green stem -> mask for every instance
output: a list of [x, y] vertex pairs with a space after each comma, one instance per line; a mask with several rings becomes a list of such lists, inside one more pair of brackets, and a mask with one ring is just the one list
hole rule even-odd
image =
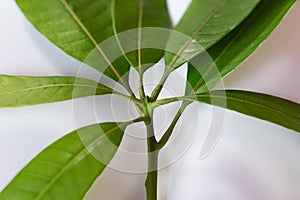
[[147, 200], [157, 200], [157, 191], [158, 171], [158, 153], [156, 146], [157, 144], [154, 133], [153, 121], [151, 119], [151, 122], [147, 124], [147, 136], [148, 156], [148, 169], [147, 178], [145, 182], [145, 184], [147, 195]]
[[161, 79], [152, 92], [150, 97], [150, 101], [152, 102], [156, 101], [160, 93], [163, 88], [163, 86], [168, 77], [172, 70], [170, 69], [172, 68], [167, 68], [163, 75]]
[[141, 65], [139, 68], [139, 91], [140, 99], [143, 100], [146, 98], [145, 92], [143, 84], [143, 73]]
[[176, 125], [184, 110], [190, 103], [191, 102], [184, 101], [180, 108], [176, 114], [174, 118], [166, 132], [164, 134], [160, 141], [157, 143], [156, 148], [160, 150], [161, 149], [165, 146], [171, 136]]
[[144, 102], [138, 99], [134, 96], [129, 96], [119, 92], [115, 91], [112, 93], [118, 96], [122, 97], [131, 101], [136, 104], [140, 105], [144, 104], [142, 103]]
[[183, 100], [179, 98], [181, 97], [170, 97], [172, 98], [167, 98], [154, 101], [155, 102], [150, 102], [149, 105], [152, 109], [156, 108], [156, 107], [171, 103]]
[[142, 100], [146, 97], [143, 85], [143, 79], [141, 74], [140, 79], [139, 93], [140, 97]]

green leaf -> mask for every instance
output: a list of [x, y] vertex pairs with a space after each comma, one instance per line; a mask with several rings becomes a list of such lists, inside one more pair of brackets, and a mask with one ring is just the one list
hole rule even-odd
[[[110, 37], [114, 35], [112, 25], [110, 9], [110, 0], [53, 0], [49, 1], [31, 0], [16, 0], [18, 5], [26, 16], [37, 29], [60, 48], [68, 54], [82, 62], [84, 62], [89, 65], [117, 81], [124, 75], [126, 76], [122, 80], [123, 85], [127, 85], [126, 80], [128, 78], [126, 74], [129, 70], [129, 65], [126, 60], [122, 57], [114, 61], [110, 59], [108, 55], [106, 55], [106, 49], [102, 49], [98, 44]], [[86, 58], [93, 50], [97, 52], [98, 61]], [[115, 47], [115, 51], [119, 51], [121, 50]], [[115, 61], [111, 64], [109, 63]]]
[[[132, 0], [128, 1], [120, 0], [113, 0], [112, 10], [113, 9], [114, 30], [116, 34], [125, 31], [132, 29], [136, 29], [137, 31], [131, 32], [130, 39], [134, 46], [137, 51], [131, 52], [126, 54], [126, 57], [133, 67], [140, 66], [146, 64], [153, 65], [162, 57], [164, 53], [163, 49], [167, 39], [164, 35], [160, 38], [161, 50], [155, 49], [141, 49], [143, 45], [142, 44], [146, 39], [148, 43], [157, 43], [156, 37], [152, 38], [147, 37], [143, 32], [142, 28], [146, 27], [150, 27], [171, 28], [171, 23], [168, 11], [167, 4], [165, 0]], [[127, 41], [121, 41], [120, 43], [121, 47], [128, 45]]]
[[196, 94], [196, 98], [182, 98], [189, 100], [197, 100], [197, 101], [222, 107], [235, 111], [280, 125], [293, 130], [300, 132], [300, 104], [284, 99], [277, 97], [271, 96], [266, 94], [262, 94], [248, 91], [227, 90], [225, 91], [213, 91], [210, 93]]
[[[276, 3], [271, 0], [261, 0], [261, 1], [252, 13], [236, 28], [220, 41], [209, 49], [208, 52], [215, 63], [213, 63], [206, 58], [204, 54], [198, 56], [191, 60], [191, 63], [195, 63], [194, 65], [190, 64], [188, 70], [188, 83], [194, 88], [194, 92], [206, 92], [220, 81], [220, 79], [230, 73], [255, 51], [259, 46], [271, 33], [279, 23], [290, 8], [297, 0], [276, 1]], [[197, 66], [197, 70], [192, 68]]]
[[[207, 0], [193, 0], [179, 23], [174, 29], [186, 35], [190, 38], [178, 40], [176, 36], [173, 38], [171, 33], [170, 40], [174, 48], [178, 49], [176, 55], [167, 53], [166, 56], [166, 64], [171, 67], [178, 67], [187, 60], [188, 60], [200, 53], [214, 44], [222, 38], [229, 32], [235, 28], [240, 22], [244, 20], [257, 4], [260, 0], [213, 0], [215, 1]], [[194, 44], [195, 42], [199, 43], [203, 48], [203, 49]], [[177, 42], [177, 46], [173, 45]], [[184, 58], [180, 57], [184, 55]]]
[[[60, 139], [45, 149], [30, 162], [9, 184], [0, 195], [0, 200], [23, 199], [21, 200], [44, 199], [67, 199], [78, 200], [82, 199], [95, 180], [103, 171], [108, 163], [114, 155], [121, 141], [123, 134], [123, 128], [129, 124], [127, 123], [120, 124], [119, 126], [115, 123], [103, 123], [86, 127], [73, 132]], [[94, 157], [94, 155], [103, 155], [99, 160]]]
[[99, 95], [110, 94], [114, 92], [109, 88], [99, 83], [89, 80], [81, 78], [70, 77], [56, 76], [52, 77], [16, 76], [0, 75], [0, 107], [15, 107], [31, 105], [56, 102], [59, 101], [69, 100], [75, 98], [84, 97], [94, 95]]

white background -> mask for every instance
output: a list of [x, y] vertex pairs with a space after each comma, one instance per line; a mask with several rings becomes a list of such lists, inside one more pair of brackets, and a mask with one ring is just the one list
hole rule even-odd
[[[225, 200], [300, 200], [300, 135], [293, 131], [259, 120], [228, 111], [225, 120], [221, 139], [210, 156], [203, 160], [198, 159], [204, 134], [201, 130], [205, 130], [207, 126], [204, 122], [211, 116], [211, 107], [207, 106], [194, 104], [185, 114], [180, 130], [181, 137], [189, 133], [190, 128], [199, 125], [204, 126], [197, 130], [199, 136], [184, 156], [173, 165], [161, 172], [161, 199], [177, 200], [182, 199], [195, 200], [199, 199], [212, 200], [220, 199]], [[0, 190], [2, 190], [20, 169], [45, 147], [54, 141], [77, 127], [73, 116], [72, 101], [47, 105], [34, 106], [23, 108], [10, 108], [0, 109]], [[300, 103], [300, 36], [300, 28], [299, 24], [300, 14], [300, 3], [297, 4], [273, 34], [255, 54], [237, 70], [228, 76], [225, 80], [226, 87], [252, 90], [284, 97]], [[0, 74], [25, 75], [75, 75], [80, 64], [63, 53], [36, 31], [25, 19], [13, 0], [0, 0]], [[144, 199], [145, 194], [143, 183], [145, 176], [141, 174], [128, 174], [108, 169], [97, 182], [86, 198], [91, 199], [134, 200]], [[188, 0], [169, 0], [172, 17], [177, 22], [186, 7]], [[98, 121], [107, 121], [113, 117], [108, 103], [104, 97], [100, 106], [101, 113], [98, 117]], [[85, 116], [83, 124], [90, 124], [93, 119]], [[81, 101], [82, 109], [89, 108], [86, 101]], [[200, 112], [194, 112], [197, 107]], [[126, 118], [121, 115], [120, 120]]]

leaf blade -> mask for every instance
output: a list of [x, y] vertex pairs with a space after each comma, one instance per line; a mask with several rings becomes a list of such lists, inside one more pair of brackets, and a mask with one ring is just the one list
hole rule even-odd
[[[290, 8], [296, 1], [294, 0], [282, 1], [275, 3], [270, 0], [261, 0], [261, 1], [252, 13], [242, 23], [226, 36], [208, 50], [208, 52], [215, 63], [208, 61], [207, 62], [203, 61], [203, 55], [199, 55], [190, 61], [193, 63], [202, 63], [199, 65], [197, 64], [196, 68], [191, 64], [189, 64], [188, 71], [188, 78], [189, 83], [193, 88], [194, 92], [206, 92], [218, 83], [222, 77], [224, 77], [230, 73], [252, 54], [259, 46], [271, 33], [276, 27]], [[201, 65], [201, 69], [197, 67]], [[219, 73], [215, 72], [216, 69]]]
[[[108, 141], [117, 147], [120, 143], [123, 135], [123, 132], [120, 127], [124, 128], [130, 123], [124, 123], [118, 126], [116, 123], [102, 123], [78, 129], [79, 133], [75, 131], [58, 140], [48, 147], [37, 156], [24, 168], [0, 194], [1, 199], [52, 199], [56, 197], [67, 199], [82, 199], [84, 195], [98, 176], [102, 173], [106, 166], [94, 157], [91, 152], [95, 150], [100, 151], [107, 152], [106, 161], [109, 161], [113, 156], [117, 149], [111, 149], [111, 151], [106, 151], [110, 148]], [[86, 143], [82, 144], [82, 140], [86, 140]], [[71, 185], [74, 187], [69, 187]]]
[[[113, 79], [117, 81], [124, 79], [123, 84], [127, 85], [125, 82], [127, 77], [121, 78], [123, 76], [129, 71], [129, 65], [123, 57], [121, 57], [114, 61], [109, 60], [105, 54], [105, 50], [100, 48], [99, 44], [114, 35], [112, 27], [111, 18], [109, 11], [110, 1], [106, 0], [63, 0], [43, 1], [43, 2], [36, 0], [17, 0], [16, 2], [30, 22], [44, 35], [61, 49], [68, 54], [82, 62], [84, 62]], [[99, 55], [102, 59], [95, 63], [87, 59], [90, 53], [96, 49], [99, 51]]]
[[[193, 0], [179, 23], [175, 28], [175, 31], [178, 31], [190, 37], [187, 41], [180, 41], [178, 45], [177, 55], [167, 53], [165, 57], [167, 65], [171, 67], [177, 67], [195, 56], [211, 46], [218, 41], [239, 24], [253, 9], [260, 0], [245, 1], [239, 0], [219, 0], [215, 1], [203, 0]], [[176, 44], [176, 36], [173, 40], [171, 33], [170, 41]], [[195, 47], [194, 42], [200, 44], [202, 48]], [[179, 57], [185, 55], [183, 59]]]
[[[196, 94], [196, 98], [194, 100], [205, 103], [221, 107], [254, 117], [274, 123], [296, 131], [300, 132], [300, 104], [298, 103], [270, 95], [247, 91], [233, 90], [226, 90], [224, 91], [213, 91], [209, 93]], [[186, 98], [191, 100], [194, 98]]]
[[89, 80], [81, 78], [70, 77], [60, 76], [47, 77], [29, 76], [18, 76], [0, 75], [0, 107], [16, 107], [32, 105], [49, 103], [68, 100], [75, 98], [77, 98], [95, 95], [99, 95], [112, 94], [113, 90], [99, 83]]
[[[134, 0], [130, 1], [114, 0], [112, 5], [113, 13], [113, 22], [114, 30], [115, 34], [132, 29], [136, 29], [136, 33], [129, 36], [131, 41], [135, 42], [136, 51], [127, 53], [125, 56], [129, 62], [132, 66], [137, 67], [146, 64], [152, 65], [156, 63], [164, 54], [163, 49], [142, 49], [143, 44], [143, 37], [148, 34], [143, 32], [143, 27], [167, 28], [171, 28], [171, 22], [170, 17], [168, 11], [167, 4], [165, 0]], [[120, 41], [121, 48], [127, 45], [127, 41]], [[161, 42], [163, 47], [166, 42], [167, 38], [163, 37], [160, 42]], [[146, 38], [148, 43], [156, 42], [158, 41], [151, 41], [152, 38]]]

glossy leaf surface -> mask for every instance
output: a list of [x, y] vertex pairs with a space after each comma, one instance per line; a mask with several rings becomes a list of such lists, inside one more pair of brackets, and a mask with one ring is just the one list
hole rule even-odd
[[[128, 59], [132, 66], [139, 66], [145, 64], [153, 65], [163, 56], [164, 52], [164, 46], [167, 40], [167, 37], [161, 36], [159, 42], [161, 45], [161, 50], [157, 49], [141, 49], [145, 40], [147, 40], [147, 43], [157, 43], [157, 36], [152, 38], [147, 35], [142, 28], [148, 27], [171, 28], [171, 23], [168, 11], [167, 4], [165, 0], [133, 0], [129, 1], [119, 0], [115, 0], [112, 7], [113, 11], [114, 29], [116, 34], [125, 31], [132, 29], [136, 29], [136, 31], [131, 33], [130, 38], [130, 42], [132, 42], [135, 47], [136, 51], [126, 54], [127, 59]], [[121, 41], [120, 43], [122, 47], [128, 45], [128, 41]]]
[[[197, 63], [197, 70], [190, 64], [188, 71], [188, 83], [194, 88], [194, 92], [206, 92], [218, 83], [220, 79], [230, 73], [255, 51], [259, 46], [271, 33], [280, 22], [292, 5], [296, 2], [295, 0], [277, 1], [275, 3], [271, 0], [262, 0], [251, 14], [236, 28], [220, 41], [209, 49], [208, 52], [213, 60], [214, 63], [207, 59], [207, 57], [203, 54], [196, 57], [190, 62]], [[188, 88], [187, 95], [191, 92]]]
[[[166, 53], [166, 62], [168, 66], [177, 67], [184, 63], [183, 59], [189, 60], [204, 50], [207, 49], [222, 38], [229, 32], [235, 28], [242, 20], [244, 20], [257, 4], [260, 0], [213, 0], [215, 1], [207, 0], [193, 0], [179, 23], [174, 29], [186, 35], [190, 38], [180, 40], [176, 37], [172, 38], [172, 33], [169, 41], [177, 51], [176, 55]], [[202, 49], [197, 47], [196, 43], [200, 44], [204, 48]], [[179, 57], [184, 56], [184, 58]]]
[[[60, 48], [68, 54], [82, 62], [84, 62], [89, 65], [117, 81], [124, 75], [123, 79], [128, 79], [126, 74], [129, 70], [129, 65], [123, 57], [116, 60], [110, 59], [103, 48], [98, 45], [100, 43], [114, 35], [112, 25], [110, 9], [111, 0], [53, 0], [49, 1], [31, 0], [16, 0], [18, 5], [29, 20], [39, 31]], [[93, 51], [98, 53], [98, 60], [87, 59], [88, 55]], [[121, 50], [115, 47], [114, 51], [119, 51]]]
[[284, 99], [265, 94], [262, 94], [248, 91], [230, 90], [224, 91], [213, 91], [209, 94], [196, 94], [197, 101], [222, 107], [264, 120], [277, 124], [296, 131], [300, 132], [300, 104]]
[[[93, 183], [96, 178], [102, 173], [106, 166], [93, 156], [94, 151], [102, 152], [105, 161], [109, 162], [114, 155], [123, 135], [121, 128], [115, 123], [104, 123], [93, 125], [80, 129], [69, 134], [60, 139], [48, 147], [33, 159], [11, 182], [0, 194], [0, 200], [23, 199], [21, 200], [44, 199], [68, 199], [77, 200], [82, 199], [87, 191]], [[84, 146], [82, 140], [86, 141]], [[120, 125], [124, 127], [125, 123]]]
[[0, 75], [0, 107], [15, 107], [48, 103], [73, 99], [74, 98], [84, 97], [94, 95], [100, 95], [109, 94], [113, 93], [112, 89], [99, 83], [89, 80], [81, 78], [70, 77], [56, 76], [52, 77], [24, 76], [16, 76]]

